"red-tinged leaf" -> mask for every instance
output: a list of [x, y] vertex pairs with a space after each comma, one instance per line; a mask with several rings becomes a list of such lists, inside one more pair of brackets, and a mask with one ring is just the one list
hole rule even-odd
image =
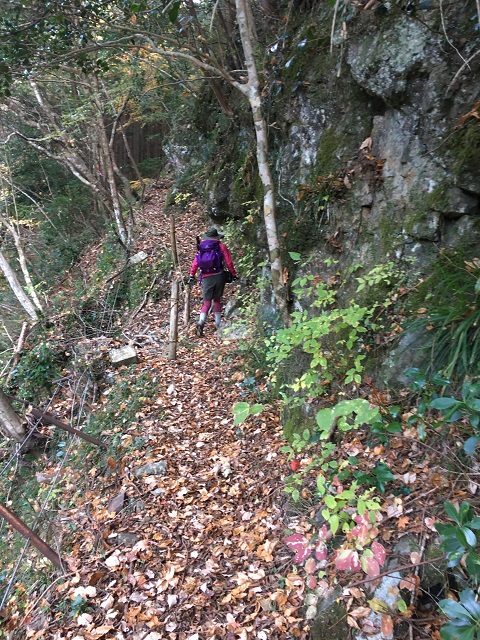
[[384, 614], [383, 613], [381, 620], [381, 628], [382, 634], [388, 638], [389, 637], [393, 637], [393, 630], [394, 628], [393, 621], [390, 615]]
[[417, 580], [416, 580], [418, 576], [412, 574], [402, 579], [399, 584], [399, 588], [408, 590], [412, 592], [415, 592], [417, 585]]
[[328, 539], [331, 537], [331, 533], [325, 524], [319, 529], [318, 534], [318, 539], [319, 541], [323, 541]]
[[363, 515], [358, 514], [353, 518], [355, 522], [359, 525], [364, 525], [368, 526], [371, 524], [369, 516], [369, 512], [370, 511], [366, 510]]
[[384, 563], [386, 558], [386, 551], [384, 547], [379, 543], [375, 541], [374, 541], [371, 548], [375, 558], [380, 566], [383, 566]]
[[309, 557], [305, 563], [305, 569], [306, 573], [311, 574], [315, 572], [317, 568], [317, 564], [316, 560], [312, 557]]
[[363, 555], [360, 560], [361, 566], [364, 572], [369, 576], [374, 578], [378, 576], [380, 572], [380, 567], [378, 562], [373, 556], [369, 556]]
[[318, 583], [316, 577], [312, 575], [309, 575], [307, 579], [306, 584], [309, 589], [315, 589]]
[[359, 571], [361, 567], [358, 554], [356, 551], [349, 549], [343, 549], [338, 552], [335, 561], [335, 565], [337, 569], [342, 570], [346, 570]]
[[292, 460], [290, 463], [290, 469], [295, 473], [296, 473], [300, 466], [300, 462], [297, 460]]
[[287, 537], [285, 540], [286, 545], [295, 553], [293, 560], [294, 563], [299, 564], [303, 562], [307, 558], [310, 556], [312, 550], [309, 546], [309, 540], [302, 534], [294, 534]]
[[356, 538], [358, 544], [364, 546], [370, 538], [370, 531], [368, 526], [364, 524], [359, 524], [351, 530], [349, 534], [349, 538]]
[[318, 561], [322, 561], [326, 560], [328, 554], [328, 550], [326, 544], [322, 541], [321, 540], [316, 543], [315, 550], [314, 549], [315, 556]]

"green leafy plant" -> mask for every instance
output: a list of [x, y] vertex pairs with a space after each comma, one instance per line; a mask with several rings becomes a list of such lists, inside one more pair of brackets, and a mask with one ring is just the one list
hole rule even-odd
[[325, 439], [328, 435], [336, 419], [337, 421], [337, 428], [342, 431], [348, 431], [355, 429], [364, 424], [372, 424], [378, 421], [380, 415], [378, 407], [371, 407], [370, 403], [366, 400], [360, 398], [352, 400], [343, 400], [330, 409], [323, 409], [318, 412], [316, 418], [320, 433], [320, 438]]
[[480, 631], [480, 606], [472, 589], [466, 589], [460, 592], [460, 603], [450, 599], [443, 599], [439, 601], [438, 605], [441, 611], [449, 618], [449, 622], [441, 628], [440, 633], [442, 640], [474, 640], [478, 635]]
[[246, 402], [238, 402], [233, 406], [232, 411], [234, 415], [234, 426], [237, 426], [242, 423], [250, 416], [257, 415], [263, 411], [265, 405], [259, 404], [255, 404], [251, 405]]
[[478, 435], [472, 435], [464, 442], [464, 451], [469, 454], [473, 453], [480, 439], [480, 382], [474, 383], [467, 379], [462, 386], [461, 399], [443, 396], [435, 398], [431, 400], [429, 406], [442, 412], [446, 422], [451, 422], [464, 419], [468, 420], [469, 424], [476, 431]]
[[467, 435], [469, 436], [464, 443], [464, 451], [469, 455], [473, 454], [477, 445], [480, 441], [480, 381], [465, 380], [461, 388], [460, 399], [453, 395], [444, 395], [445, 389], [450, 386], [450, 381], [436, 374], [429, 379], [424, 373], [417, 369], [410, 369], [406, 373], [412, 380], [412, 389], [420, 391], [420, 401], [415, 415], [408, 421], [411, 423], [418, 422], [419, 436], [424, 437], [425, 433], [422, 421], [427, 411], [433, 409], [440, 412], [442, 416], [441, 423], [446, 424], [457, 422], [463, 430], [468, 429]]
[[478, 536], [477, 532], [480, 528], [480, 517], [476, 517], [470, 504], [471, 503], [464, 501], [458, 509], [450, 502], [445, 502], [444, 507], [447, 514], [454, 524], [450, 524], [435, 523], [435, 527], [441, 537], [441, 548], [445, 551], [448, 563], [447, 567], [456, 567], [462, 560], [471, 578], [477, 583], [480, 581], [480, 557], [476, 550], [478, 542]]
[[371, 424], [370, 429], [371, 434], [377, 438], [383, 444], [387, 443], [392, 435], [402, 432], [402, 426], [400, 421], [398, 420], [401, 410], [400, 406], [392, 406], [387, 409], [386, 414], [382, 415], [381, 419]]
[[[299, 353], [306, 354], [309, 359], [301, 374], [291, 382], [283, 383], [281, 393], [285, 401], [291, 403], [301, 403], [303, 397], [317, 398], [334, 379], [345, 384], [361, 384], [365, 356], [364, 349], [365, 336], [370, 330], [379, 330], [378, 317], [392, 304], [393, 296], [388, 296], [380, 302], [376, 301], [365, 307], [353, 298], [345, 308], [337, 303], [337, 292], [341, 282], [346, 282], [357, 269], [356, 265], [342, 274], [337, 274], [327, 282], [311, 274], [298, 277], [291, 285], [299, 301], [307, 300], [309, 309], [293, 312], [291, 326], [279, 330], [265, 341], [268, 347], [267, 360], [271, 369], [271, 380], [276, 383]], [[378, 265], [362, 278], [356, 278], [359, 283], [357, 291], [384, 285], [389, 289], [398, 282], [400, 271], [391, 262], [384, 265]], [[296, 262], [300, 254], [291, 251], [290, 255]], [[331, 267], [334, 262], [330, 261], [327, 266]]]
[[376, 487], [381, 493], [385, 493], [385, 484], [390, 481], [394, 480], [394, 476], [389, 467], [384, 462], [377, 462], [371, 472], [367, 473], [363, 472], [353, 472], [354, 476], [360, 484], [367, 484]]
[[46, 340], [42, 340], [23, 356], [13, 373], [11, 387], [17, 387], [19, 396], [28, 399], [32, 399], [49, 392], [53, 381], [59, 374], [59, 356], [53, 343]]

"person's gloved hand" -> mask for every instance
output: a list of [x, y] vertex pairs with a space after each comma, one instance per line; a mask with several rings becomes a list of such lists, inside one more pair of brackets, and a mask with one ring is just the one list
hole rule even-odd
[[195, 282], [195, 276], [190, 275], [186, 282], [186, 285], [189, 286], [193, 285]]

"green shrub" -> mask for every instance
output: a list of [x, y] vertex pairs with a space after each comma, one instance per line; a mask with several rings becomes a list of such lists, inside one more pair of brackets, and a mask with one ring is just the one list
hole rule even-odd
[[22, 357], [13, 373], [10, 385], [18, 390], [18, 395], [24, 399], [33, 400], [48, 395], [51, 390], [53, 381], [60, 376], [60, 356], [53, 343], [46, 340], [42, 340]]

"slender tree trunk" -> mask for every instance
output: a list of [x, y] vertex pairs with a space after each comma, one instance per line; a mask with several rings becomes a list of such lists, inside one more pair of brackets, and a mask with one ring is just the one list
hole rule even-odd
[[24, 290], [16, 274], [0, 250], [0, 268], [10, 286], [11, 289], [19, 302], [30, 318], [36, 321], [38, 320], [38, 315], [34, 305]]
[[27, 262], [20, 236], [16, 233], [13, 237], [18, 256], [19, 261], [21, 270], [24, 277], [28, 293], [38, 311], [43, 312], [43, 308], [38, 297], [34, 287], [34, 284], [31, 278], [27, 264]]
[[26, 433], [24, 425], [21, 418], [17, 415], [12, 406], [10, 401], [0, 388], [0, 433], [5, 439], [14, 441], [20, 443], [24, 440]]
[[128, 235], [123, 218], [118, 190], [115, 180], [115, 174], [107, 138], [104, 127], [103, 118], [98, 116], [97, 126], [99, 135], [99, 140], [103, 158], [103, 162], [109, 187], [114, 217], [118, 234], [121, 241], [125, 247], [128, 247]]
[[7, 228], [13, 239], [17, 252], [18, 259], [25, 282], [27, 288], [28, 294], [38, 311], [43, 312], [43, 308], [38, 297], [34, 287], [34, 284], [31, 278], [20, 234], [16, 225], [10, 223], [7, 219], [0, 215], [0, 220], [5, 226]]
[[288, 326], [291, 321], [287, 305], [286, 285], [282, 264], [276, 218], [275, 187], [268, 160], [268, 134], [266, 121], [263, 113], [261, 101], [261, 91], [254, 54], [254, 45], [256, 39], [253, 21], [248, 0], [235, 0], [238, 24], [248, 73], [248, 82], [242, 90], [249, 100], [255, 127], [257, 158], [258, 169], [264, 192], [263, 211], [268, 245], [274, 295], [284, 323]]
[[6, 380], [6, 384], [7, 386], [14, 371], [20, 359], [21, 355], [30, 327], [29, 322], [23, 321], [22, 328], [10, 362], [8, 363], [7, 367], [9, 370]]

